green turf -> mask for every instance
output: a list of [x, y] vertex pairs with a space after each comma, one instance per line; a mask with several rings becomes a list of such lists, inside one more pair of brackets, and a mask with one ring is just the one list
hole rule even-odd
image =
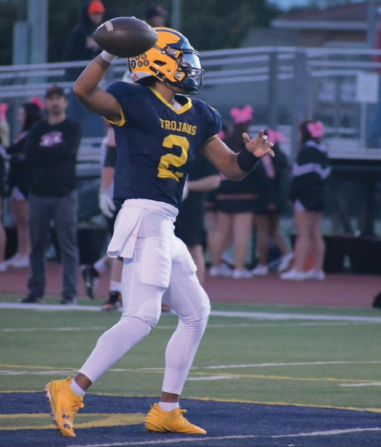
[[[338, 385], [381, 381], [381, 363], [368, 363], [375, 360], [381, 361], [380, 324], [376, 323], [294, 320], [273, 321], [262, 319], [211, 317], [209, 326], [196, 358], [190, 379], [222, 375], [236, 376], [228, 380], [188, 380], [184, 392], [184, 397], [191, 397], [314, 405], [381, 409], [380, 386], [343, 387]], [[75, 370], [80, 367], [94, 346], [98, 337], [118, 320], [119, 314], [80, 311], [62, 312], [0, 309], [0, 364], [1, 376], [0, 391], [17, 390], [41, 390], [47, 381], [59, 377], [60, 370]], [[160, 392], [163, 370], [153, 371], [136, 370], [140, 368], [164, 367], [164, 349], [176, 325], [176, 316], [164, 314], [157, 328], [114, 367], [127, 371], [108, 372], [94, 385], [91, 392], [124, 395], [156, 396]], [[366, 310], [247, 305], [218, 303], [212, 306], [216, 310], [334, 315], [381, 316], [378, 311]], [[347, 364], [249, 366], [241, 366], [266, 363], [315, 362], [332, 362], [336, 361], [354, 362]], [[40, 330], [29, 332], [6, 332], [7, 328], [35, 328]], [[79, 328], [84, 330], [71, 329], [63, 331], [49, 330], [55, 328]], [[7, 297], [3, 297], [3, 301], [12, 301]]]

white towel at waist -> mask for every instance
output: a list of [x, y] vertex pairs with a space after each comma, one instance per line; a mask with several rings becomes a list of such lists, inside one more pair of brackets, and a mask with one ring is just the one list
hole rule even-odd
[[174, 232], [174, 222], [178, 212], [176, 208], [168, 204], [161, 202], [144, 199], [131, 199], [125, 201], [117, 217], [112, 238], [109, 244], [107, 252], [108, 256], [115, 258], [119, 257], [128, 258], [133, 258], [137, 237], [152, 237], [162, 239], [167, 239]]

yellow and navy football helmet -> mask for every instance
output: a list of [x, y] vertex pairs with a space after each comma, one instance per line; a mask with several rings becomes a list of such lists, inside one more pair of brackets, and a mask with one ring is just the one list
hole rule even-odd
[[144, 54], [134, 57], [128, 58], [128, 64], [130, 72], [130, 77], [133, 82], [144, 84], [148, 77], [154, 77], [161, 81], [182, 89], [188, 94], [199, 94], [204, 71], [201, 66], [198, 52], [191, 46], [187, 38], [177, 31], [169, 28], [160, 27], [155, 29], [158, 34], [158, 40], [156, 44]]

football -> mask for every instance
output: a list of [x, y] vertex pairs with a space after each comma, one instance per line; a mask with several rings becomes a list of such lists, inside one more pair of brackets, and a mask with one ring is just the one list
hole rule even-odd
[[123, 57], [130, 57], [137, 56], [144, 53], [157, 43], [158, 36], [155, 30], [145, 22], [133, 17], [119, 17], [105, 22], [97, 28], [93, 35], [95, 41], [102, 49], [116, 56]]

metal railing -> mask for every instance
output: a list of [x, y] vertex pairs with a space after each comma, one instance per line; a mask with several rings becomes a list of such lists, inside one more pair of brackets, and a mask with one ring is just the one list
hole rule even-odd
[[[373, 108], [378, 106], [358, 102], [356, 98], [356, 89], [359, 76], [363, 73], [373, 73], [377, 70], [381, 71], [381, 63], [375, 64], [374, 59], [376, 55], [381, 56], [381, 51], [362, 49], [302, 48], [286, 47], [255, 47], [201, 52], [202, 66], [207, 70], [203, 82], [203, 89], [200, 97], [219, 110], [224, 118], [228, 121], [230, 108], [248, 103], [254, 106], [254, 127], [265, 126], [281, 129], [289, 138], [284, 150], [294, 157], [297, 144], [297, 125], [303, 119], [314, 116], [322, 120], [327, 127], [327, 139], [332, 153], [342, 157], [346, 154], [350, 157], [352, 152], [361, 153], [364, 158], [373, 157], [375, 152], [366, 149], [366, 124], [370, 119]], [[18, 132], [17, 113], [19, 106], [34, 96], [43, 96], [49, 85], [57, 83], [70, 91], [74, 81], [80, 71], [87, 65], [88, 61], [0, 67], [0, 102], [9, 102], [9, 118], [13, 137]], [[119, 59], [111, 68], [104, 83], [121, 79], [127, 69], [125, 60]]]
[[[201, 60], [206, 72], [200, 97], [218, 110], [226, 121], [230, 120], [230, 108], [250, 104], [254, 107], [254, 121], [251, 131], [255, 132], [260, 128], [269, 127], [281, 131], [288, 139], [281, 148], [294, 159], [298, 145], [298, 124], [305, 118], [313, 117], [324, 121], [330, 158], [338, 160], [349, 159], [362, 171], [365, 159], [375, 169], [379, 169], [381, 158], [381, 148], [366, 148], [367, 127], [374, 111], [379, 105], [379, 92], [370, 85], [362, 101], [358, 93], [359, 81], [363, 75], [381, 72], [381, 64], [374, 62], [375, 56], [381, 57], [381, 51], [354, 49], [267, 47], [258, 47], [201, 52]], [[47, 88], [54, 83], [62, 86], [70, 93], [75, 79], [88, 61], [0, 67], [0, 101], [9, 103], [8, 119], [11, 125], [12, 139], [18, 134], [20, 126], [17, 119], [19, 106], [35, 97], [43, 97]], [[106, 132], [98, 120], [97, 125], [88, 128], [84, 135], [78, 160], [77, 173], [80, 181], [79, 188], [84, 210], [90, 202], [94, 205], [82, 219], [86, 220], [97, 207], [97, 190], [99, 183], [101, 153], [100, 148], [102, 137]], [[125, 61], [119, 58], [112, 66], [103, 82], [106, 84], [114, 80], [121, 80], [127, 68]], [[88, 124], [89, 114], [71, 94], [70, 103], [76, 106], [68, 109], [68, 115], [77, 118], [83, 113], [83, 125]], [[348, 184], [343, 179], [341, 188], [352, 197]], [[375, 180], [378, 174], [368, 172]], [[363, 200], [356, 200], [359, 207]], [[335, 195], [338, 189], [335, 185]]]

